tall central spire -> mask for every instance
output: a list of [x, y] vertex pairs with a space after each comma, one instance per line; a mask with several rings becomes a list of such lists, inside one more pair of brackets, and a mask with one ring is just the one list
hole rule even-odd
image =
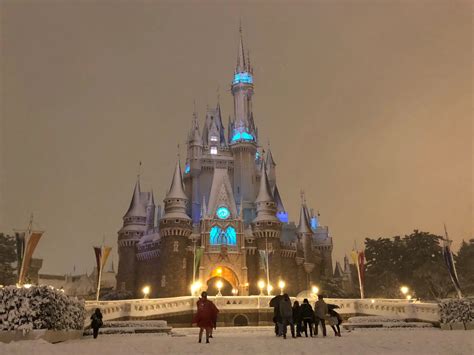
[[236, 73], [240, 73], [248, 71], [247, 70], [247, 63], [246, 63], [244, 47], [243, 41], [242, 26], [241, 22], [240, 21], [239, 28], [240, 40], [237, 59]]

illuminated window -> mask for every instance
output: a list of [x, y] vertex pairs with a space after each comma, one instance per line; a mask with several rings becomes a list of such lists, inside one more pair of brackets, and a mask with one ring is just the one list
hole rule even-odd
[[211, 147], [210, 150], [210, 154], [215, 155], [217, 154], [217, 147]]
[[213, 245], [219, 245], [223, 244], [230, 245], [237, 245], [237, 237], [235, 228], [231, 226], [227, 227], [224, 232], [224, 230], [217, 226], [213, 226], [211, 229], [210, 234], [210, 244]]
[[260, 153], [257, 151], [255, 155], [255, 160], [259, 160], [260, 156]]
[[231, 139], [232, 142], [241, 141], [254, 141], [254, 136], [249, 133], [245, 131], [239, 132], [241, 131], [234, 131], [234, 133]]
[[218, 137], [216, 136], [211, 136], [210, 139], [212, 142], [217, 142], [218, 141]]
[[220, 219], [225, 219], [229, 218], [230, 214], [230, 212], [228, 208], [224, 207], [219, 207], [216, 212], [217, 217]]
[[236, 73], [234, 76], [233, 84], [243, 83], [252, 84], [253, 82], [253, 78], [251, 74], [246, 72], [241, 72], [243, 73]]
[[190, 166], [188, 162], [185, 166], [185, 168], [184, 173], [187, 174], [190, 172]]

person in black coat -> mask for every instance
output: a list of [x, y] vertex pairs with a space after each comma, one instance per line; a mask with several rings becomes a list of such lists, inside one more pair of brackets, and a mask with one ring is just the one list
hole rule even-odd
[[308, 299], [303, 299], [303, 303], [300, 307], [300, 313], [304, 326], [303, 330], [305, 334], [306, 337], [308, 337], [308, 333], [307, 331], [309, 325], [310, 335], [312, 337], [313, 337], [313, 333], [314, 313], [312, 307], [309, 303]]
[[103, 317], [101, 312], [99, 308], [96, 308], [95, 312], [94, 312], [90, 318], [91, 320], [91, 327], [93, 331], [93, 338], [96, 339], [98, 335], [99, 329], [103, 324], [102, 319]]
[[341, 337], [340, 325], [342, 322], [342, 318], [339, 313], [335, 311], [335, 308], [339, 308], [338, 306], [329, 304], [328, 307], [328, 313], [330, 317], [329, 322], [329, 323], [335, 334], [335, 336], [337, 336]]
[[274, 308], [274, 312], [273, 321], [275, 325], [275, 336], [279, 336], [283, 335], [280, 333], [279, 323], [283, 320], [281, 320], [280, 310], [279, 308], [280, 302], [283, 297], [282, 295], [277, 295], [270, 300], [269, 306]]
[[293, 320], [294, 324], [296, 327], [296, 335], [297, 337], [301, 337], [301, 325], [302, 321], [301, 314], [300, 306], [298, 301], [294, 301], [293, 308], [292, 307], [293, 313]]

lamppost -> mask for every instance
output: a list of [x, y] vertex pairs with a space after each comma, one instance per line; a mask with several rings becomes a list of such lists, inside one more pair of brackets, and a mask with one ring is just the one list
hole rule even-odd
[[260, 292], [259, 296], [263, 296], [263, 290], [265, 287], [265, 282], [262, 280], [261, 279], [258, 283], [258, 286], [260, 290]]
[[221, 290], [223, 286], [223, 282], [220, 280], [219, 279], [216, 283], [216, 287], [218, 290], [217, 296], [222, 296]]
[[285, 282], [282, 280], [280, 280], [278, 284], [278, 285], [280, 289], [280, 295], [283, 295], [283, 291], [285, 287]]
[[144, 299], [147, 299], [150, 292], [150, 286], [145, 286], [142, 288], [142, 292], [144, 296]]

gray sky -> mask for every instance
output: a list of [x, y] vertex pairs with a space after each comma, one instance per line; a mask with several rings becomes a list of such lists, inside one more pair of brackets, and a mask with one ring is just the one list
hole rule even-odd
[[239, 20], [242, 16], [245, 40], [255, 71], [254, 113], [262, 144], [270, 140], [277, 167], [279, 189], [291, 219], [297, 220], [300, 188], [306, 191], [308, 203], [320, 212], [322, 223], [328, 225], [334, 239], [335, 258], [339, 259], [352, 248], [355, 239], [360, 247], [364, 238], [409, 233], [415, 228], [441, 234], [446, 221], [451, 237], [457, 241], [473, 236], [472, 153], [472, 10], [470, 2], [384, 1], [258, 2], [248, 3], [128, 1], [1, 1], [1, 102], [0, 169], [0, 231], [25, 226], [32, 211], [39, 226], [47, 230], [35, 255], [45, 258], [43, 271], [52, 273], [91, 270], [94, 262], [92, 246], [101, 242], [104, 234], [116, 252], [116, 236], [131, 197], [139, 159], [143, 162], [142, 187], [155, 190], [156, 199], [162, 201], [172, 174], [177, 142], [183, 144], [191, 122], [194, 99], [202, 122], [206, 105], [215, 105], [218, 86], [225, 119], [231, 113], [232, 99], [229, 90], [237, 53]]

